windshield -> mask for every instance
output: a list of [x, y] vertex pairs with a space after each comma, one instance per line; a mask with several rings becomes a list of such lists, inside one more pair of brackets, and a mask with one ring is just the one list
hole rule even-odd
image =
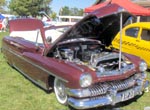
[[70, 25], [66, 26], [56, 26], [53, 28], [48, 29], [45, 31], [45, 35], [46, 39], [49, 39], [50, 36], [51, 40], [51, 43], [55, 42], [60, 36], [70, 28]]

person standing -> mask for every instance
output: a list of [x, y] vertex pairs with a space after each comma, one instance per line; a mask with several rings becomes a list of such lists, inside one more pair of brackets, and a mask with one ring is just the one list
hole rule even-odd
[[8, 23], [8, 17], [5, 17], [2, 22], [2, 26], [1, 30], [5, 32], [6, 32]]

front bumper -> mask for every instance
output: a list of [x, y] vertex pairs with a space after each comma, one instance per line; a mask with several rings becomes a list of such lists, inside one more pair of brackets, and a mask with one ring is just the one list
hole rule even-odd
[[94, 97], [86, 98], [81, 98], [69, 97], [68, 100], [68, 104], [77, 109], [86, 109], [91, 108], [104, 106], [109, 105], [115, 105], [117, 103], [125, 101], [133, 98], [138, 95], [141, 95], [143, 90], [147, 87], [148, 87], [149, 83], [149, 81], [144, 81], [142, 85], [140, 85], [133, 87], [129, 89], [128, 89], [118, 92], [116, 90], [112, 90], [107, 93], [106, 95], [102, 95]]
[[117, 103], [125, 101], [133, 98], [138, 95], [141, 95], [144, 88], [148, 87], [149, 82], [147, 80], [144, 85], [144, 87], [142, 86], [138, 86], [134, 88], [129, 89], [121, 92], [116, 93], [114, 92], [110, 92], [108, 95], [96, 97], [83, 99], [78, 99], [71, 97], [68, 99], [69, 106], [70, 105], [75, 108], [78, 109], [85, 109], [97, 107], [108, 105], [113, 105]]

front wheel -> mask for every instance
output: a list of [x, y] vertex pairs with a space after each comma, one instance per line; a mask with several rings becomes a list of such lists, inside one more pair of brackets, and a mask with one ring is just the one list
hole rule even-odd
[[65, 87], [64, 82], [57, 78], [55, 78], [54, 83], [54, 91], [57, 99], [59, 103], [63, 104], [67, 104], [67, 99], [68, 99], [67, 95], [65, 91]]

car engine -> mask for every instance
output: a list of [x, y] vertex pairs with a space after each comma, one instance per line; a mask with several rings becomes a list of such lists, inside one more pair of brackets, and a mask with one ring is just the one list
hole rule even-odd
[[[119, 53], [113, 51], [105, 48], [105, 47], [100, 41], [91, 39], [81, 38], [77, 38], [79, 39], [70, 39], [59, 43], [57, 46], [55, 54], [55, 57], [59, 59], [68, 61], [76, 63], [81, 65], [85, 65], [89, 67], [98, 72], [102, 73], [105, 71], [110, 71], [118, 69], [119, 63]], [[127, 66], [132, 64], [123, 56], [122, 55], [121, 63], [121, 67], [123, 68]]]

